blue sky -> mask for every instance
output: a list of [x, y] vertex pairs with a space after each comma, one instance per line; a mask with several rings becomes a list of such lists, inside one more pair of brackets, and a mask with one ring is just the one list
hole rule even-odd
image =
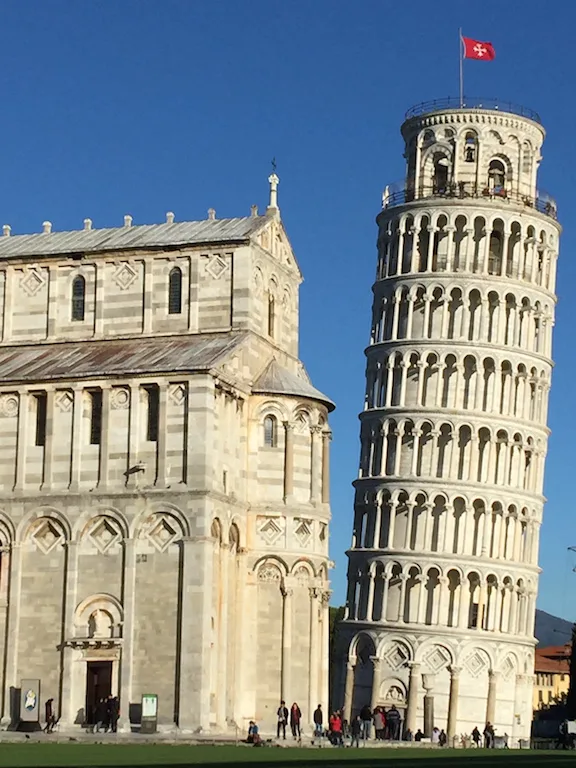
[[384, 185], [402, 178], [404, 170], [399, 129], [406, 108], [420, 101], [458, 94], [458, 26], [469, 36], [495, 43], [497, 57], [494, 63], [466, 62], [466, 92], [514, 101], [539, 110], [548, 132], [539, 184], [557, 198], [564, 228], [558, 282], [559, 303], [555, 333], [555, 369], [550, 408], [551, 441], [546, 474], [547, 503], [542, 534], [540, 608], [576, 620], [574, 557], [566, 549], [576, 542], [574, 487], [573, 339], [576, 235], [573, 224], [574, 130], [576, 119], [574, 44], [576, 5], [547, 6], [535, 0], [466, 2], [416, 0], [402, 5], [381, 0], [83, 0], [19, 0], [2, 6], [0, 222], [11, 224], [14, 233], [40, 231], [42, 220], [51, 219], [55, 230], [81, 228], [84, 217], [92, 217], [95, 227], [120, 225], [128, 212], [136, 223], [161, 222], [169, 209], [180, 219], [203, 218], [212, 206], [220, 217], [248, 215], [251, 203], [266, 204], [270, 158], [277, 156], [282, 214], [306, 279], [301, 291], [301, 354], [316, 384], [339, 404], [333, 419], [333, 510], [332, 541], [334, 604], [343, 601], [353, 498], [351, 484], [358, 466], [358, 420], [364, 392], [364, 349], [369, 337], [371, 289], [376, 257], [376, 217]]

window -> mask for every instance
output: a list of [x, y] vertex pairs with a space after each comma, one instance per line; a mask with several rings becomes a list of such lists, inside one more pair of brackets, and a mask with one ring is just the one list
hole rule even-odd
[[264, 419], [264, 443], [265, 447], [273, 448], [277, 447], [277, 420], [274, 416], [270, 415]]
[[433, 187], [433, 192], [436, 194], [445, 194], [448, 186], [448, 180], [449, 162], [447, 158], [441, 158], [435, 162], [434, 166]]
[[465, 137], [464, 156], [465, 162], [475, 162], [476, 156], [476, 137], [474, 133], [468, 132]]
[[90, 393], [91, 402], [90, 427], [90, 445], [99, 445], [101, 442], [102, 420], [102, 390], [95, 390]]
[[491, 192], [498, 193], [503, 191], [505, 187], [506, 176], [504, 164], [499, 160], [493, 160], [490, 162], [488, 174], [489, 186]]
[[274, 339], [275, 332], [275, 301], [274, 297], [269, 292], [268, 297], [268, 335]]
[[79, 275], [73, 280], [72, 287], [72, 300], [71, 315], [73, 321], [83, 321], [85, 317], [85, 297], [86, 285], [84, 277]]
[[169, 275], [168, 300], [168, 314], [181, 314], [182, 310], [182, 273], [179, 267], [174, 267], [171, 271]]
[[47, 397], [46, 393], [39, 393], [35, 395], [36, 405], [36, 418], [35, 441], [35, 446], [45, 446], [46, 438], [47, 406]]
[[151, 386], [146, 388], [148, 401], [146, 437], [147, 441], [154, 442], [158, 441], [159, 421], [159, 391], [157, 386]]

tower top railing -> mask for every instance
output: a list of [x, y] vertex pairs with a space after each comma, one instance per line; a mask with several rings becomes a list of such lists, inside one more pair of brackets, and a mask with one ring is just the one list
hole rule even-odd
[[548, 194], [540, 190], [533, 196], [501, 187], [490, 187], [468, 182], [450, 183], [443, 185], [436, 184], [415, 189], [412, 182], [399, 182], [387, 186], [384, 191], [382, 199], [382, 208], [386, 209], [417, 201], [424, 201], [433, 198], [440, 198], [457, 201], [472, 199], [497, 202], [500, 206], [510, 202], [533, 210], [557, 220], [557, 208], [556, 201]]
[[405, 120], [431, 113], [447, 110], [488, 110], [505, 112], [517, 115], [531, 120], [541, 124], [542, 122], [539, 114], [533, 110], [514, 103], [493, 98], [479, 97], [465, 97], [462, 103], [459, 97], [448, 97], [444, 98], [422, 102], [410, 108], [405, 115]]

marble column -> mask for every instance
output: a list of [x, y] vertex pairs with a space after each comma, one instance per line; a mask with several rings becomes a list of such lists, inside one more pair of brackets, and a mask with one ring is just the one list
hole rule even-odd
[[497, 695], [497, 689], [498, 673], [494, 670], [490, 669], [488, 673], [489, 678], [488, 687], [488, 691], [486, 711], [486, 722], [494, 723], [495, 718]]
[[283, 424], [285, 432], [285, 445], [284, 468], [284, 501], [288, 502], [292, 500], [293, 493], [294, 473], [294, 451], [293, 444], [294, 440], [293, 429], [293, 425], [286, 421]]
[[322, 428], [318, 426], [311, 427], [311, 450], [310, 469], [311, 475], [310, 496], [310, 500], [313, 505], [317, 505], [321, 499], [321, 493], [322, 469], [321, 465], [322, 459], [322, 447], [321, 438]]
[[281, 676], [281, 699], [286, 700], [289, 698], [291, 682], [290, 676], [292, 649], [292, 605], [293, 589], [284, 585], [283, 592], [283, 614], [282, 637], [282, 653]]
[[371, 660], [373, 664], [373, 678], [371, 696], [371, 708], [373, 712], [379, 702], [381, 679], [381, 662], [378, 657], [372, 656]]
[[452, 747], [454, 738], [457, 734], [458, 707], [459, 689], [459, 679], [461, 668], [453, 666], [450, 669], [450, 673], [449, 706], [448, 711], [447, 730], [448, 746]]
[[[102, 393], [101, 432], [100, 440], [99, 459], [98, 485], [100, 489], [108, 485], [109, 465], [110, 425], [110, 396], [111, 390], [109, 386], [102, 386]], [[77, 438], [74, 434], [73, 439], [77, 443], [81, 439], [80, 435], [81, 425], [81, 413], [78, 414], [79, 424], [79, 433]], [[76, 406], [77, 402], [75, 398], [74, 405], [74, 423], [76, 423]], [[78, 477], [79, 475], [79, 466], [78, 468]]]
[[132, 689], [134, 662], [135, 599], [136, 585], [136, 539], [130, 538], [124, 541], [124, 575], [123, 602], [124, 618], [122, 632], [123, 643], [121, 654], [119, 692], [120, 700], [123, 704], [124, 716], [121, 730], [130, 732], [127, 708], [129, 702], [133, 701], [132, 694]]
[[326, 504], [330, 504], [330, 441], [332, 437], [331, 432], [324, 431], [322, 434], [322, 503]]
[[409, 662], [410, 671], [405, 722], [405, 729], [410, 730], [413, 735], [416, 731], [418, 699], [420, 672], [420, 664], [416, 662]]
[[430, 674], [422, 674], [423, 686], [425, 690], [424, 701], [424, 737], [431, 737], [434, 726], [434, 700], [433, 689], [435, 681], [434, 675]]
[[11, 548], [11, 569], [9, 585], [9, 602], [10, 608], [7, 619], [7, 624], [5, 658], [4, 696], [2, 724], [8, 725], [16, 720], [19, 712], [19, 705], [14, 700], [14, 689], [18, 688], [19, 682], [17, 675], [18, 667], [20, 627], [21, 593], [22, 569], [22, 543], [14, 542]]
[[78, 559], [78, 541], [66, 541], [66, 556], [65, 605], [63, 621], [62, 656], [62, 686], [60, 706], [60, 719], [62, 724], [73, 725], [78, 710], [73, 699], [75, 693], [77, 698], [78, 691], [73, 691], [73, 667], [74, 663], [73, 658], [74, 651], [66, 642], [74, 636], [74, 614], [77, 603]]
[[320, 677], [319, 672], [319, 632], [320, 628], [319, 611], [319, 604], [320, 590], [315, 587], [309, 589], [310, 603], [310, 631], [309, 666], [309, 686], [308, 709], [308, 719], [311, 723], [313, 713], [319, 701], [318, 694], [318, 690]]
[[349, 723], [351, 722], [352, 702], [353, 698], [354, 680], [355, 665], [348, 660], [346, 668], [346, 672], [344, 696], [344, 717]]

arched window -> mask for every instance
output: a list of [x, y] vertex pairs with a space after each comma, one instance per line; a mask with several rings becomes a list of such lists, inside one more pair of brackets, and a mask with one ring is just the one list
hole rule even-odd
[[174, 267], [170, 272], [169, 276], [168, 299], [168, 314], [180, 314], [182, 311], [182, 273], [179, 267]]
[[441, 158], [435, 161], [434, 165], [433, 188], [433, 192], [436, 194], [445, 194], [448, 186], [448, 182], [449, 160], [446, 158]]
[[267, 415], [264, 420], [264, 443], [265, 447], [276, 448], [278, 441], [278, 434], [277, 421], [276, 417], [272, 415]]
[[71, 315], [73, 321], [83, 321], [85, 317], [85, 296], [86, 286], [84, 276], [79, 275], [73, 280], [72, 287], [72, 300]]
[[273, 295], [270, 292], [268, 295], [268, 335], [273, 338], [275, 334], [275, 300]]
[[504, 164], [499, 160], [492, 160], [489, 165], [488, 176], [489, 188], [492, 193], [499, 194], [505, 190], [505, 186], [506, 176]]
[[467, 132], [465, 138], [464, 154], [464, 158], [465, 162], [475, 162], [476, 156], [476, 135], [472, 132]]

